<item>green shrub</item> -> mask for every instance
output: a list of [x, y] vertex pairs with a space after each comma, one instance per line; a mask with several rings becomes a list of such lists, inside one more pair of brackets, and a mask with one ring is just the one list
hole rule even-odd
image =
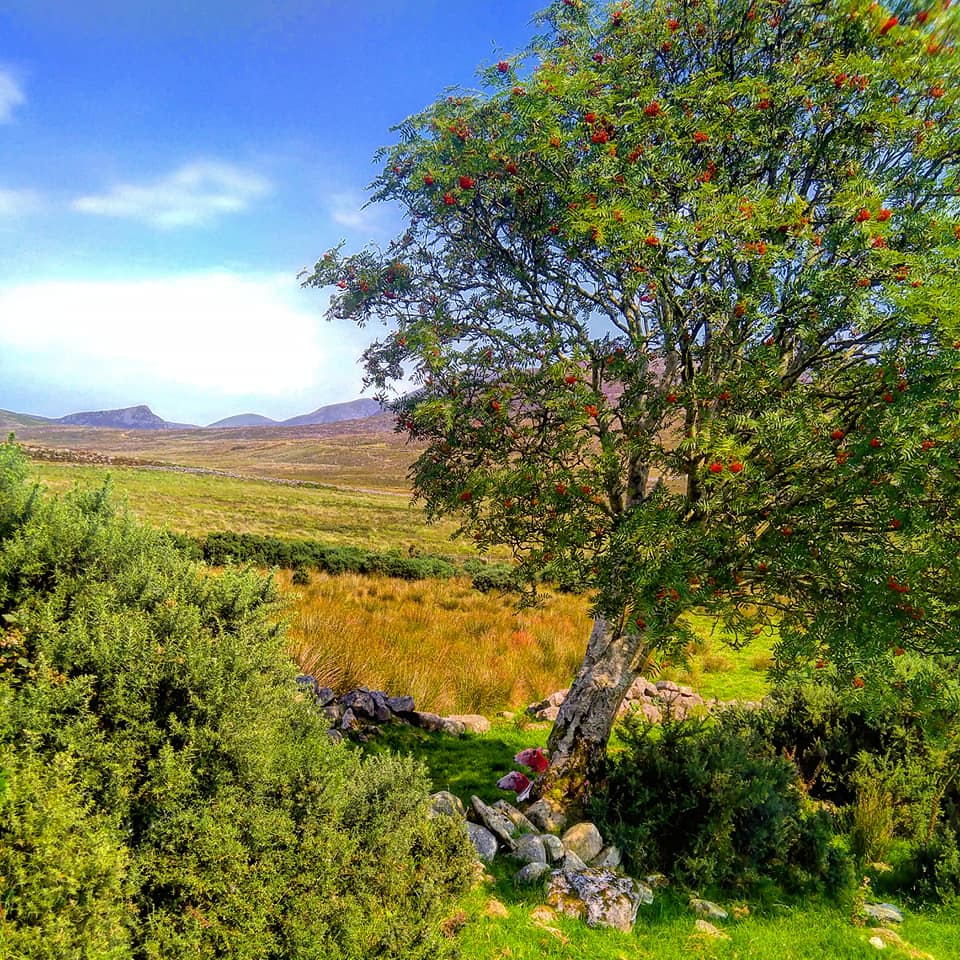
[[452, 577], [459, 573], [456, 565], [443, 558], [427, 555], [406, 555], [396, 552], [378, 552], [350, 546], [333, 547], [315, 541], [283, 539], [249, 533], [215, 532], [198, 541], [194, 541], [195, 548], [208, 563], [219, 566], [232, 562], [250, 563], [263, 567], [278, 567], [294, 569], [314, 569], [332, 574], [355, 573], [378, 573], [409, 580]]
[[960, 833], [941, 822], [936, 825], [933, 833], [928, 839], [914, 847], [902, 866], [897, 879], [901, 886], [917, 899], [923, 901], [953, 901], [960, 897]]
[[472, 586], [479, 591], [485, 593], [495, 591], [506, 593], [519, 591], [520, 585], [517, 568], [504, 564], [491, 564], [476, 569], [472, 576]]
[[793, 891], [821, 888], [835, 894], [849, 881], [849, 867], [835, 843], [828, 813], [812, 809], [802, 794], [795, 766], [775, 753], [740, 712], [726, 711], [709, 720], [669, 720], [657, 728], [636, 719], [627, 722], [621, 731], [624, 749], [611, 757], [610, 773], [594, 804], [603, 832], [621, 845], [633, 869], [638, 872], [660, 871], [693, 888], [749, 889], [771, 882]]
[[124, 899], [128, 886], [128, 855], [107, 818], [92, 808], [78, 785], [76, 763], [68, 754], [42, 755], [30, 749], [13, 752], [7, 744], [0, 752], [0, 762], [6, 769], [8, 788], [0, 798], [0, 951], [4, 957], [39, 959], [69, 957], [87, 960], [120, 960], [130, 955], [129, 918]]
[[366, 761], [328, 741], [325, 718], [295, 685], [296, 669], [283, 653], [284, 639], [273, 619], [275, 588], [270, 579], [229, 568], [218, 574], [188, 560], [170, 538], [141, 527], [113, 509], [108, 490], [31, 501], [17, 490], [16, 452], [9, 443], [0, 457], [0, 633], [0, 765], [6, 779], [0, 828], [0, 892], [4, 956], [175, 958], [186, 956], [296, 960], [300, 958], [444, 957], [453, 947], [439, 928], [469, 874], [473, 856], [461, 826], [425, 817], [427, 783], [418, 766], [390, 757]]
[[903, 661], [893, 695], [842, 696], [825, 685], [811, 684], [776, 689], [764, 708], [750, 717], [750, 723], [775, 750], [795, 759], [810, 796], [843, 809], [852, 851], [860, 863], [884, 859], [897, 840], [907, 840], [916, 869], [907, 869], [903, 888], [920, 899], [939, 898], [960, 892], [960, 870], [956, 869], [954, 854], [960, 840], [960, 713], [956, 701], [957, 663], [917, 657]]

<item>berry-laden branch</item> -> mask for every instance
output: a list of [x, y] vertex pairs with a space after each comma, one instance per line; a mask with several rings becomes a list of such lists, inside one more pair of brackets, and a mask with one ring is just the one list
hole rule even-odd
[[[399, 428], [423, 445], [411, 475], [430, 515], [455, 515], [480, 547], [506, 542], [532, 585], [544, 573], [591, 588], [607, 661], [587, 659], [559, 721], [551, 758], [573, 726], [599, 750], [606, 741], [577, 711], [609, 712], [641, 649], [668, 653], [686, 641], [681, 614], [694, 608], [725, 619], [741, 637], [776, 615], [779, 662], [802, 670], [829, 661], [839, 682], [884, 676], [899, 649], [958, 654], [960, 398], [960, 137], [955, 12], [941, 5], [886, 8], [856, 0], [727, 0], [711, 6], [644, 0], [614, 6], [571, 0], [549, 6], [528, 49], [483, 71], [481, 90], [445, 97], [398, 126], [372, 197], [405, 210], [408, 229], [385, 250], [329, 251], [303, 282], [335, 289], [330, 316], [387, 326], [365, 354], [369, 382], [394, 402]], [[601, 680], [611, 695], [590, 699]]]

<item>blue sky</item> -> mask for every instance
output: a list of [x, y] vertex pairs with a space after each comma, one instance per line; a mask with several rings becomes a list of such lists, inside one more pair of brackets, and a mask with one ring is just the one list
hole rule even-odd
[[390, 127], [456, 85], [473, 86], [477, 68], [522, 47], [534, 31], [529, 22], [544, 0], [246, 0], [4, 0], [0, 16], [0, 408], [46, 416], [146, 402], [165, 419], [203, 423], [245, 411], [283, 418], [359, 395], [362, 377], [356, 363], [367, 334], [323, 321], [324, 294], [300, 290], [295, 275], [342, 237], [351, 247], [392, 237], [399, 223], [389, 209], [361, 210], [376, 148], [391, 141]]

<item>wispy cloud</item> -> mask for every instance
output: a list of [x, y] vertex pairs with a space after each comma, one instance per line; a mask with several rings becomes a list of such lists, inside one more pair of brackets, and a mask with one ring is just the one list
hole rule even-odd
[[0, 187], [0, 219], [20, 216], [31, 212], [39, 208], [41, 201], [40, 195], [36, 191], [30, 190], [13, 190]]
[[362, 194], [352, 191], [341, 191], [330, 194], [326, 200], [329, 216], [336, 223], [355, 233], [375, 238], [380, 238], [391, 233], [394, 227], [391, 214], [383, 204], [364, 207], [367, 199]]
[[118, 184], [105, 194], [77, 198], [73, 203], [73, 209], [85, 213], [142, 220], [155, 227], [170, 228], [201, 226], [223, 215], [243, 211], [254, 200], [270, 192], [271, 183], [259, 175], [227, 163], [204, 161], [184, 165], [165, 177], [144, 185]]
[[25, 102], [25, 96], [19, 83], [8, 69], [0, 68], [0, 123], [11, 122], [15, 108], [19, 106]]

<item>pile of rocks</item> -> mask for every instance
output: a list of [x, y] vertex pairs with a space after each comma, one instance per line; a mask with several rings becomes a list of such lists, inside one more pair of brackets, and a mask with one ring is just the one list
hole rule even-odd
[[332, 688], [321, 686], [312, 675], [300, 675], [296, 679], [301, 691], [313, 697], [331, 723], [330, 736], [337, 741], [348, 733], [357, 733], [363, 738], [379, 734], [379, 725], [386, 723], [403, 723], [433, 732], [441, 732], [458, 737], [466, 733], [484, 733], [490, 730], [490, 720], [480, 715], [453, 715], [444, 717], [431, 713], [416, 710], [413, 696], [389, 696], [385, 692], [359, 687], [338, 696]]
[[[750, 702], [706, 700], [690, 687], [666, 680], [652, 682], [643, 677], [638, 677], [627, 691], [618, 713], [619, 718], [638, 711], [648, 722], [659, 723], [665, 718], [683, 719], [693, 715], [700, 715], [714, 708], [734, 705], [749, 708], [759, 707], [758, 703]], [[544, 700], [531, 704], [525, 710], [535, 720], [552, 722], [556, 720], [560, 707], [566, 699], [569, 690], [561, 690], [552, 694]]]
[[547, 800], [541, 800], [528, 807], [525, 813], [501, 799], [490, 806], [474, 795], [467, 811], [455, 795], [444, 791], [433, 795], [431, 814], [465, 818], [467, 832], [481, 861], [489, 864], [499, 855], [517, 866], [513, 881], [524, 888], [544, 884], [547, 904], [557, 912], [584, 920], [589, 926], [607, 926], [626, 931], [632, 930], [640, 905], [653, 903], [653, 887], [663, 882], [660, 876], [648, 877], [642, 882], [620, 872], [621, 854], [617, 846], [605, 844], [597, 826], [588, 822], [577, 823], [558, 835], [566, 826], [564, 814]]

